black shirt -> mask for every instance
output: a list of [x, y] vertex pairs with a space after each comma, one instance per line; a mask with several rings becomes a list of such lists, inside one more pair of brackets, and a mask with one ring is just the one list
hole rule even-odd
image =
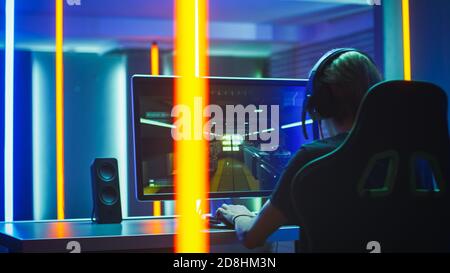
[[285, 168], [270, 198], [271, 204], [281, 211], [291, 224], [298, 223], [297, 217], [295, 215], [293, 205], [290, 196], [292, 181], [298, 171], [308, 163], [315, 159], [327, 154], [333, 151], [340, 146], [348, 135], [348, 133], [343, 133], [336, 136], [322, 140], [318, 140], [308, 144], [303, 145], [300, 149], [291, 159]]

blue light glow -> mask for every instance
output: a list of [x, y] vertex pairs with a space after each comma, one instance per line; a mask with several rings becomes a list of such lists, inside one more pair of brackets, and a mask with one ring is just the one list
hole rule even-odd
[[48, 179], [45, 175], [45, 166], [49, 161], [49, 159], [45, 157], [45, 145], [44, 141], [46, 137], [44, 129], [46, 125], [45, 118], [42, 113], [45, 104], [41, 101], [43, 97], [41, 93], [43, 88], [42, 88], [45, 77], [43, 74], [41, 66], [37, 60], [33, 60], [32, 69], [32, 132], [33, 136], [32, 141], [33, 153], [32, 151], [33, 159], [33, 218], [36, 220], [41, 220], [45, 219], [45, 198], [46, 200], [45, 191], [45, 184]]
[[116, 98], [115, 105], [117, 110], [116, 121], [118, 128], [115, 141], [118, 149], [117, 153], [118, 155], [119, 179], [122, 209], [122, 213], [123, 217], [128, 217], [128, 167], [127, 163], [128, 159], [127, 138], [127, 89], [127, 80], [126, 59], [124, 58], [117, 67], [112, 78], [116, 80]]
[[13, 216], [14, 212], [13, 207], [13, 149], [14, 113], [14, 48], [14, 0], [6, 0], [5, 13], [6, 24], [5, 59], [5, 130], [4, 163], [4, 185], [5, 189], [4, 192], [5, 198], [4, 197], [5, 206], [4, 204], [5, 212], [5, 222], [9, 222], [13, 221]]
[[175, 215], [175, 202], [173, 201], [164, 201], [163, 204], [164, 215]]
[[169, 128], [175, 129], [176, 127], [175, 125], [164, 123], [148, 119], [141, 118], [140, 121], [143, 124], [152, 125], [160, 127]]
[[[296, 122], [294, 123], [288, 124], [281, 126], [281, 129], [286, 129], [290, 128], [299, 127], [303, 125], [303, 122]], [[313, 120], [306, 120], [305, 123], [307, 125], [312, 124], [313, 122]]]

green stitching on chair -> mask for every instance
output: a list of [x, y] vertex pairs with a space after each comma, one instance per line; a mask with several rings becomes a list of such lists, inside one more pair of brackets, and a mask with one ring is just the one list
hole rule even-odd
[[[360, 196], [381, 197], [386, 196], [392, 193], [394, 181], [398, 171], [399, 159], [399, 154], [394, 150], [390, 150], [377, 154], [370, 159], [368, 164], [363, 173], [363, 174], [358, 183], [358, 192]], [[377, 162], [388, 159], [389, 161], [387, 168], [387, 172], [383, 183], [383, 187], [375, 189], [368, 189], [365, 187], [370, 176], [375, 167]]]

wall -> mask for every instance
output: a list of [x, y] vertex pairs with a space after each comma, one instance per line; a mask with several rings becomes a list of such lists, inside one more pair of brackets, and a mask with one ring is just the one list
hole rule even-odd
[[[379, 58], [379, 52], [382, 45], [379, 36], [379, 7], [366, 8], [358, 12], [325, 20], [321, 20], [304, 25], [300, 29], [300, 38], [297, 46], [291, 49], [277, 52], [270, 57], [269, 74], [270, 77], [296, 78], [307, 78], [311, 69], [322, 55], [333, 48], [350, 47], [356, 48], [365, 52], [374, 58], [374, 59], [382, 69], [382, 62]], [[336, 12], [341, 11], [348, 8], [337, 9]]]
[[[100, 157], [113, 157], [118, 158], [122, 197], [126, 199], [127, 195], [126, 187], [127, 181], [126, 144], [126, 123], [125, 116], [127, 107], [126, 102], [126, 70], [125, 57], [112, 55], [106, 55], [71, 53], [65, 53], [65, 176], [65, 208], [66, 218], [85, 218], [90, 217], [92, 209], [92, 202], [90, 176], [90, 166], [94, 159]], [[35, 209], [35, 219], [51, 219], [56, 217], [55, 172], [55, 120], [54, 53], [35, 53], [34, 57], [33, 74], [33, 102], [35, 116], [34, 143], [36, 169], [34, 173]]]
[[314, 65], [324, 53], [334, 48], [349, 47], [356, 48], [365, 52], [371, 56], [375, 56], [375, 41], [373, 28], [364, 31], [355, 33], [351, 35], [335, 38], [304, 46], [302, 45], [294, 49], [277, 53], [271, 57], [270, 68], [269, 73], [270, 77], [287, 78], [308, 78], [309, 72]]
[[401, 1], [383, 1], [382, 5], [383, 11], [383, 17], [381, 23], [383, 26], [383, 38], [384, 60], [384, 76], [386, 80], [396, 80], [403, 79], [403, 51], [402, 28], [402, 22]]
[[[14, 75], [14, 118], [13, 116], [14, 126], [13, 168], [14, 189], [14, 219], [21, 220], [29, 220], [33, 218], [32, 211], [32, 154], [31, 150], [32, 140], [30, 136], [32, 135], [31, 110], [31, 55], [29, 52], [16, 50], [14, 53]], [[0, 135], [0, 197], [0, 220], [4, 219], [4, 140], [5, 133], [4, 129], [5, 121], [5, 78], [5, 54], [4, 50], [0, 50]]]
[[247, 58], [243, 57], [221, 56], [211, 56], [210, 59], [210, 76], [233, 77], [247, 77], [258, 78], [262, 77], [267, 76], [267, 72], [268, 58]]
[[14, 168], [13, 172], [14, 184], [14, 220], [33, 220], [33, 200], [32, 173], [33, 168], [32, 157], [32, 124], [32, 94], [31, 90], [32, 82], [32, 53], [25, 51], [16, 51], [14, 58], [14, 115], [14, 152], [13, 156]]
[[[436, 84], [443, 88], [446, 92], [450, 103], [450, 8], [450, 1], [446, 0], [435, 0], [431, 1], [415, 0], [411, 0], [410, 6], [411, 10], [411, 24], [412, 76], [414, 80], [419, 80], [428, 81]], [[450, 110], [448, 114], [449, 123], [450, 125]]]
[[[268, 76], [269, 57], [242, 57], [222, 55], [215, 55], [209, 57], [209, 69], [210, 67], [209, 76], [230, 77], [264, 77]], [[161, 71], [166, 75], [173, 75], [173, 55], [170, 51], [166, 53], [162, 54], [162, 60], [165, 65]]]
[[[435, 0], [431, 1], [415, 0], [410, 0], [411, 53], [412, 75], [412, 80], [428, 81], [436, 84], [442, 87], [450, 98], [450, 5], [450, 1], [446, 0]], [[386, 80], [392, 80], [403, 79], [403, 51], [402, 28], [402, 10], [401, 1], [383, 1], [383, 16], [385, 75]], [[450, 123], [450, 112], [448, 116]]]

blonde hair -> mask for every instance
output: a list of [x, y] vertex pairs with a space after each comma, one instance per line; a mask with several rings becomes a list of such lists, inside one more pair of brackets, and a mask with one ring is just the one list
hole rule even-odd
[[315, 88], [321, 92], [329, 92], [333, 102], [333, 110], [328, 117], [322, 118], [332, 118], [339, 122], [349, 119], [354, 119], [356, 115], [362, 99], [369, 89], [376, 84], [382, 81], [382, 76], [373, 62], [365, 55], [356, 51], [352, 51], [343, 54], [326, 67], [320, 78], [317, 79], [317, 85]]

